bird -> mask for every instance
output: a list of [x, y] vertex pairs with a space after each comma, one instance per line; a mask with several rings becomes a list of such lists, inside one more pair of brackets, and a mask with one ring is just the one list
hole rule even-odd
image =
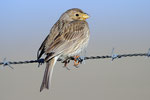
[[[89, 26], [86, 20], [87, 19], [90, 17], [87, 13], [83, 12], [81, 9], [77, 8], [72, 8], [63, 13], [58, 20], [52, 27], [49, 34], [48, 35], [43, 42], [38, 50], [37, 55], [37, 59], [40, 59], [44, 54], [45, 56], [44, 61], [46, 64], [46, 66], [44, 74], [42, 83], [40, 88], [40, 92], [44, 89], [49, 89], [49, 83], [51, 86], [51, 82], [53, 70], [54, 67], [58, 58], [63, 58], [66, 66], [68, 62], [68, 58], [74, 56], [72, 57], [78, 58], [79, 56], [78, 54], [82, 51], [87, 47], [89, 41], [90, 33]], [[75, 67], [76, 66], [78, 65], [78, 61], [77, 64], [75, 59], [74, 63]], [[50, 84], [49, 82], [50, 80]]]

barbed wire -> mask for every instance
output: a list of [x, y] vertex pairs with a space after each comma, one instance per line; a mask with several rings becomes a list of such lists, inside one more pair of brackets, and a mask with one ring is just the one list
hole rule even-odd
[[[111, 58], [112, 60], [112, 61], [117, 58], [130, 57], [145, 56], [150, 57], [150, 48], [149, 48], [147, 53], [140, 53], [126, 54], [116, 54], [114, 53], [114, 49], [113, 47], [111, 55], [101, 56], [93, 56], [81, 58], [76, 59], [79, 61], [77, 62], [82, 62], [84, 60], [101, 59], [106, 59]], [[21, 61], [16, 61], [18, 62], [14, 61], [7, 61], [5, 57], [3, 61], [4, 62], [0, 62], [0, 65], [7, 66], [13, 69], [14, 68], [9, 65], [14, 64], [24, 64], [35, 63], [39, 63], [39, 65], [43, 64], [44, 63], [44, 59], [43, 58], [41, 59], [35, 60]], [[71, 57], [68, 59], [73, 60], [74, 60], [74, 57]], [[57, 61], [62, 61], [62, 59], [58, 59]]]

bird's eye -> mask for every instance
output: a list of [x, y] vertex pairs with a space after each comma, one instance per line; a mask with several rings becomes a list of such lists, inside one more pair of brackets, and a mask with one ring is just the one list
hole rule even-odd
[[75, 16], [79, 16], [79, 14], [75, 14]]

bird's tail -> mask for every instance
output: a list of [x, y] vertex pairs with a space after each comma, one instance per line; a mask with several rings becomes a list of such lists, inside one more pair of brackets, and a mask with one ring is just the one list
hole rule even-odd
[[46, 62], [46, 66], [43, 79], [40, 89], [40, 93], [44, 88], [49, 89], [49, 80], [50, 78], [50, 83], [51, 85], [51, 80], [54, 66], [58, 58], [59, 57], [55, 57], [50, 60], [51, 61]]

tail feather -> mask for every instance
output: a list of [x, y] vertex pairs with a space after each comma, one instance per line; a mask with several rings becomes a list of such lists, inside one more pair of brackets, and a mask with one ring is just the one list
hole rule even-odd
[[58, 58], [59, 57], [55, 57], [50, 60], [51, 61], [46, 62], [46, 68], [44, 74], [43, 80], [40, 88], [40, 93], [44, 88], [49, 89], [49, 78], [50, 80], [50, 86], [51, 84], [51, 80], [54, 66]]

